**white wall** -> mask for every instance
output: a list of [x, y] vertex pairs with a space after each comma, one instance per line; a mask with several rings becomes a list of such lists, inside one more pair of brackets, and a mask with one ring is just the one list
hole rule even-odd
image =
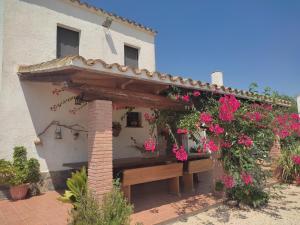
[[3, 29], [4, 23], [4, 1], [2, 0], [0, 2], [0, 90], [1, 92], [2, 82], [2, 64], [3, 48], [3, 33], [4, 27]]
[[[145, 112], [151, 113], [150, 109], [142, 108], [136, 108], [132, 111], [142, 113], [142, 127], [138, 128], [126, 127], [126, 118], [122, 120], [121, 119], [123, 115], [128, 111], [124, 110], [114, 110], [113, 113], [113, 121], [116, 122], [120, 122], [122, 127], [122, 129], [119, 136], [117, 137], [113, 137], [113, 158], [118, 158], [137, 157], [141, 156], [141, 153], [133, 146], [133, 142], [131, 141], [131, 137], [135, 138], [140, 146], [142, 146], [145, 140], [149, 138], [150, 137], [149, 133], [149, 129], [150, 127], [146, 120], [145, 122], [144, 116], [143, 116]], [[155, 134], [156, 136], [156, 132], [155, 130]]]
[[[80, 42], [80, 54], [87, 58], [100, 58], [110, 63], [115, 62], [123, 64], [123, 55], [124, 43], [140, 47], [140, 67], [155, 71], [154, 44], [154, 37], [149, 34], [115, 22], [107, 35], [101, 25], [104, 18], [86, 11], [60, 0], [4, 0], [5, 4], [3, 47], [3, 62], [2, 89], [0, 93], [0, 117], [2, 122], [0, 128], [0, 158], [10, 158], [12, 154], [12, 148], [17, 145], [25, 145], [29, 151], [29, 156], [39, 157], [42, 171], [68, 169], [63, 167], [62, 163], [87, 161], [87, 145], [85, 136], [81, 135], [76, 141], [67, 130], [63, 130], [63, 140], [54, 140], [54, 126], [42, 137], [43, 146], [35, 146], [34, 141], [38, 133], [53, 120], [57, 120], [66, 125], [77, 123], [86, 126], [86, 109], [82, 110], [78, 115], [72, 116], [68, 111], [75, 105], [67, 104], [57, 112], [51, 112], [49, 107], [67, 95], [57, 97], [52, 95], [53, 86], [49, 84], [22, 82], [18, 79], [17, 72], [18, 65], [25, 64], [33, 64], [50, 60], [56, 57], [56, 28], [58, 23], [81, 31]], [[123, 146], [120, 141], [116, 141], [117, 146]], [[124, 157], [123, 151], [118, 150]], [[120, 137], [127, 141], [127, 137]], [[136, 130], [140, 136], [140, 131]]]

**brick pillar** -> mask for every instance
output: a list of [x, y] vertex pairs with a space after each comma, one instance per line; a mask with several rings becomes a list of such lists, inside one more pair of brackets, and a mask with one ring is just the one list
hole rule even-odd
[[271, 163], [271, 168], [275, 173], [276, 176], [277, 170], [276, 172], [277, 168], [277, 162], [280, 157], [281, 153], [280, 138], [277, 136], [276, 135], [274, 142], [274, 143], [271, 149], [269, 154], [270, 154], [271, 161], [272, 165]]
[[212, 153], [211, 157], [212, 163], [213, 161], [212, 172], [212, 191], [215, 195], [215, 185], [216, 181], [221, 180], [224, 175], [224, 170], [223, 166], [222, 161], [219, 160], [220, 156], [220, 153], [218, 152], [214, 153]]
[[88, 103], [88, 186], [91, 191], [95, 194], [97, 198], [101, 201], [103, 195], [111, 190], [112, 186], [112, 178], [113, 180], [112, 171], [112, 101], [96, 100]]

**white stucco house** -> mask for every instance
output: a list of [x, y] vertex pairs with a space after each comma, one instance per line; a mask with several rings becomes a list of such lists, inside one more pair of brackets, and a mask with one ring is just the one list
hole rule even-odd
[[[149, 135], [149, 128], [142, 115], [153, 107], [165, 106], [170, 107], [177, 106], [175, 102], [169, 102], [158, 96], [159, 92], [171, 85], [208, 91], [217, 91], [221, 93], [233, 93], [242, 98], [253, 98], [252, 93], [224, 87], [221, 74], [216, 72], [213, 76], [213, 85], [157, 72], [155, 66], [155, 41], [156, 31], [140, 24], [75, 0], [0, 0], [0, 117], [2, 122], [0, 128], [0, 158], [11, 159], [14, 146], [22, 145], [27, 148], [29, 156], [39, 159], [47, 188], [59, 187], [69, 175], [68, 163], [89, 162], [93, 165], [95, 151], [105, 156], [100, 167], [94, 170], [105, 175], [100, 185], [104, 186], [104, 179], [112, 177], [112, 160], [141, 157], [141, 153], [132, 146], [131, 136], [142, 143]], [[76, 110], [81, 107], [74, 104], [74, 99], [60, 107], [59, 103], [69, 97], [83, 94], [89, 106]], [[112, 122], [119, 122], [123, 128], [117, 137], [111, 137]], [[125, 106], [136, 106], [131, 115], [126, 114]], [[161, 155], [165, 154], [162, 142]], [[289, 104], [281, 100], [279, 104]], [[263, 97], [266, 102], [267, 97]]]

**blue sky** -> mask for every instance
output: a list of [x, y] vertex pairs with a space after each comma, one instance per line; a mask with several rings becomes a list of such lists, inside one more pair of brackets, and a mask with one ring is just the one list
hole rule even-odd
[[163, 0], [142, 1], [138, 0], [85, 0], [89, 3], [154, 28], [158, 33], [156, 40], [156, 64], [159, 71], [209, 82], [211, 71], [222, 71], [224, 75], [225, 86], [243, 89], [248, 89], [250, 82], [257, 82], [261, 88], [268, 86], [282, 93], [294, 96], [300, 93], [300, 0], [294, 0], [197, 0]]

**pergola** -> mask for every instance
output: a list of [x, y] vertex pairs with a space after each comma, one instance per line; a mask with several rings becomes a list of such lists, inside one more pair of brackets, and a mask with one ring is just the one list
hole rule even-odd
[[167, 89], [171, 86], [176, 86], [194, 90], [199, 90], [209, 92], [215, 92], [221, 94], [232, 94], [238, 97], [256, 101], [262, 101], [271, 103], [275, 103], [282, 106], [288, 106], [290, 102], [278, 99], [275, 100], [269, 97], [248, 92], [193, 80], [167, 74], [156, 72], [150, 72], [145, 69], [137, 69], [117, 64], [108, 64], [99, 59], [95, 60], [87, 60], [80, 56], [70, 56], [63, 58], [54, 60], [35, 65], [24, 66], [20, 66], [18, 73], [20, 80], [24, 81], [41, 82], [48, 82], [56, 84], [63, 84], [66, 89], [81, 97], [83, 100], [88, 102], [88, 171], [89, 175], [88, 179], [89, 187], [100, 197], [111, 189], [113, 175], [112, 152], [112, 114], [113, 104], [120, 106], [146, 107], [162, 109], [166, 108], [180, 110], [186, 106], [182, 102], [160, 95], [162, 91]]

